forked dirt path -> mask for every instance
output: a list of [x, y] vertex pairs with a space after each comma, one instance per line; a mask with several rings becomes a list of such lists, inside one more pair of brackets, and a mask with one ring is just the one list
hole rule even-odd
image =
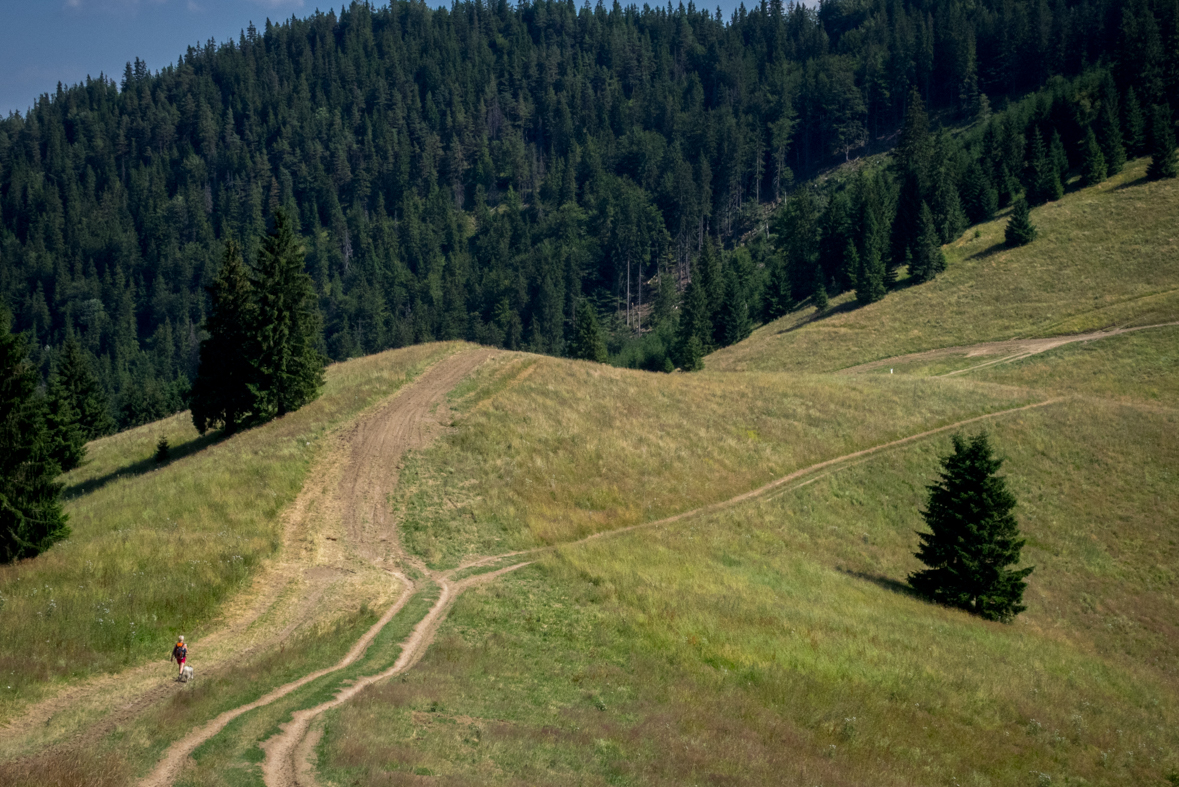
[[[224, 712], [171, 745], [160, 762], [140, 784], [163, 787], [172, 784], [193, 751], [242, 714], [271, 703], [323, 676], [346, 668], [362, 657], [375, 637], [396, 616], [415, 590], [415, 583], [399, 570], [406, 562], [394, 526], [387, 514], [387, 495], [397, 487], [401, 459], [408, 450], [423, 447], [441, 427], [436, 413], [445, 407], [446, 395], [454, 386], [494, 353], [489, 350], [471, 350], [443, 359], [353, 425], [343, 439], [344, 450], [337, 453], [336, 471], [326, 475], [335, 481], [333, 490], [321, 490], [314, 500], [318, 518], [341, 522], [346, 547], [354, 551], [363, 561], [377, 567], [400, 580], [401, 592], [382, 616], [338, 663], [276, 688], [258, 700]], [[302, 552], [315, 554], [320, 545], [303, 543]], [[305, 614], [311, 614], [315, 599], [298, 607]], [[300, 496], [304, 509], [310, 505]]]
[[934, 376], [943, 377], [956, 376], [987, 367], [1018, 361], [1072, 343], [1093, 341], [1137, 331], [1177, 326], [1179, 322], [1170, 322], [1152, 325], [1121, 328], [1085, 333], [1042, 338], [1019, 339], [943, 348], [878, 360], [840, 370], [837, 374], [856, 374], [875, 371], [882, 368], [903, 364], [935, 361], [957, 356], [974, 357], [992, 357], [986, 362]]
[[[941, 433], [980, 422], [1056, 404], [1065, 399], [1059, 397], [966, 419], [808, 466], [735, 497], [658, 520], [593, 534], [576, 541], [472, 559], [449, 571], [433, 575], [442, 589], [439, 599], [402, 645], [402, 651], [396, 663], [384, 672], [363, 678], [340, 691], [333, 699], [311, 708], [294, 712], [291, 721], [282, 725], [280, 733], [261, 744], [266, 753], [263, 769], [264, 782], [269, 787], [315, 787], [315, 747], [323, 730], [312, 727], [316, 717], [350, 699], [365, 687], [408, 670], [424, 655], [446, 612], [463, 590], [531, 564], [530, 559], [559, 548], [576, 546], [642, 529], [658, 528], [690, 518], [722, 510], [777, 491], [783, 492], [810, 484], [835, 471], [858, 464], [873, 455]], [[518, 561], [511, 565], [451, 583], [450, 578], [461, 571], [509, 560]]]
[[291, 787], [315, 784], [314, 773], [311, 763], [314, 745], [319, 737], [309, 735], [311, 724], [321, 714], [346, 702], [367, 686], [406, 671], [416, 664], [426, 652], [446, 613], [460, 594], [469, 587], [490, 581], [504, 574], [529, 565], [531, 561], [523, 561], [494, 571], [469, 577], [452, 584], [445, 575], [438, 575], [437, 581], [442, 590], [439, 598], [402, 644], [402, 650], [394, 665], [379, 673], [363, 677], [340, 691], [332, 699], [310, 708], [293, 712], [291, 721], [281, 725], [281, 732], [261, 744], [266, 756], [262, 767], [264, 782], [269, 787]]

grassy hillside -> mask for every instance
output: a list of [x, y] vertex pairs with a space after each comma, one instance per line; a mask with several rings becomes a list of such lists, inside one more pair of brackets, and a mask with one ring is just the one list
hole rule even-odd
[[1034, 244], [1009, 250], [1003, 244], [1006, 215], [977, 228], [946, 248], [949, 268], [932, 282], [892, 292], [878, 303], [859, 308], [851, 295], [840, 296], [822, 316], [809, 307], [758, 329], [749, 340], [713, 353], [705, 361], [709, 370], [832, 371], [869, 361], [936, 348], [1023, 337], [1076, 333], [1117, 325], [1141, 325], [1179, 320], [1179, 181], [1145, 182], [1146, 160], [1131, 162], [1121, 174], [1094, 188], [1079, 190], [1031, 212], [1040, 234]]
[[[534, 564], [462, 596], [419, 665], [326, 713], [317, 766], [322, 784], [1118, 785], [1179, 783], [1179, 440], [1179, 326], [1054, 347], [1029, 357], [945, 355], [840, 375], [824, 371], [940, 346], [1179, 318], [1175, 230], [1156, 217], [1175, 208], [1175, 185], [1114, 183], [1069, 197], [1035, 214], [1045, 238], [1023, 251], [993, 250], [1002, 220], [959, 244], [950, 270], [931, 284], [902, 289], [882, 302], [775, 333], [773, 325], [711, 359], [702, 373], [662, 375], [519, 353], [495, 353], [449, 393], [450, 430], [407, 456], [389, 500], [416, 578], [481, 557], [523, 550]], [[0, 722], [61, 683], [163, 657], [173, 633], [215, 630], [219, 612], [243, 603], [259, 565], [274, 566], [284, 518], [301, 487], [337, 482], [307, 471], [355, 416], [460, 345], [432, 345], [333, 366], [324, 398], [294, 415], [223, 442], [198, 439], [179, 418], [95, 443], [89, 464], [68, 478], [75, 536], [43, 557], [0, 571], [0, 663], [16, 683], [0, 704]], [[101, 731], [84, 750], [0, 745], [0, 783], [118, 784], [143, 776], [185, 730], [338, 659], [378, 615], [360, 600], [387, 590], [388, 579], [361, 572], [345, 609], [180, 691]], [[990, 623], [916, 599], [907, 589], [925, 494], [954, 428], [989, 429], [1015, 494], [1031, 575], [1026, 612], [1009, 625]], [[243, 715], [197, 748], [177, 783], [210, 787], [261, 783], [260, 748], [296, 710], [313, 707], [360, 677], [386, 669], [402, 652], [403, 638], [440, 592], [423, 579], [422, 588], [359, 660]], [[158, 469], [148, 458], [161, 432], [174, 444], [174, 461]], [[69, 726], [55, 721], [41, 746], [62, 740]]]
[[[220, 442], [217, 435], [197, 436], [186, 413], [91, 443], [86, 464], [64, 478], [72, 536], [38, 558], [0, 567], [0, 721], [55, 681], [74, 680], [166, 656], [174, 637], [183, 632], [191, 639], [207, 632], [225, 601], [247, 586], [259, 563], [275, 553], [281, 538], [281, 513], [295, 498], [325, 435], [410, 380], [434, 360], [454, 350], [455, 345], [425, 345], [330, 366], [323, 397], [294, 414]], [[171, 462], [159, 467], [152, 458], [160, 435], [171, 442]]]
[[433, 565], [449, 568], [465, 557], [564, 542], [598, 532], [650, 521], [733, 497], [807, 465], [963, 419], [1036, 401], [1037, 397], [1019, 389], [980, 387], [972, 382], [871, 378], [787, 377], [780, 375], [658, 375], [558, 359], [505, 354], [455, 392], [453, 406], [462, 427], [407, 464], [396, 504], [405, 543]]
[[[1028, 611], [1011, 626], [988, 623], [914, 599], [905, 590], [924, 491], [949, 440], [937, 436], [822, 474], [812, 483], [718, 512], [560, 550], [534, 567], [460, 601], [437, 646], [407, 679], [370, 692], [330, 717], [319, 763], [335, 783], [376, 783], [429, 773], [448, 783], [613, 784], [1150, 784], [1179, 769], [1179, 652], [1176, 648], [1179, 530], [1163, 513], [1179, 507], [1179, 414], [1115, 403], [1075, 399], [988, 422], [1016, 494], [1033, 573]], [[448, 447], [419, 457], [416, 510], [450, 512], [421, 527], [444, 541], [463, 527], [466, 539], [511, 540], [529, 521], [533, 540], [558, 540], [644, 516], [643, 503], [677, 482], [700, 498], [738, 486], [719, 444], [757, 408], [779, 408], [758, 425], [779, 424], [759, 448], [774, 473], [881, 439], [869, 426], [890, 424], [899, 413], [876, 405], [923, 385], [965, 404], [991, 389], [971, 382], [877, 378], [885, 387], [845, 389], [843, 378], [685, 376], [665, 390], [656, 377], [591, 372], [583, 366], [546, 362], [525, 380], [500, 390], [462, 416]], [[579, 486], [611, 489], [613, 509], [588, 523], [573, 474], [558, 473], [555, 487], [541, 482], [564, 465], [561, 445], [595, 460]], [[835, 397], [858, 412], [854, 434], [841, 435], [832, 411], [816, 418], [812, 436], [788, 404], [793, 393], [823, 409]], [[628, 445], [631, 416], [659, 425]], [[469, 464], [455, 448], [483, 458]]]

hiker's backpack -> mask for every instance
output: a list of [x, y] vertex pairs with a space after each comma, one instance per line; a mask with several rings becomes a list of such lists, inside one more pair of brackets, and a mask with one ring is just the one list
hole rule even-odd
[[187, 649], [185, 645], [178, 643], [174, 648], [173, 653], [173, 657], [177, 662], [182, 658], [186, 658]]

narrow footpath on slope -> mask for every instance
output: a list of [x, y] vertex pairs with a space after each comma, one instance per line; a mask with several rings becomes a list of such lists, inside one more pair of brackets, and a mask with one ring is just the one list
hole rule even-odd
[[941, 348], [882, 359], [842, 369], [837, 374], [858, 374], [876, 371], [883, 368], [914, 363], [927, 363], [959, 356], [970, 358], [976, 357], [989, 359], [975, 365], [934, 376], [949, 377], [964, 374], [980, 369], [1018, 361], [1071, 343], [1095, 341], [1133, 332], [1169, 327], [1179, 326], [1179, 322], [1168, 322], [1151, 325], [1117, 328], [1080, 334], [1075, 334], [1041, 338], [1017, 339]]

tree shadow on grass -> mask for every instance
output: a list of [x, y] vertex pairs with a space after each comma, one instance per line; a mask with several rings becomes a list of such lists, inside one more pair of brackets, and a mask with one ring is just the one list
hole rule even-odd
[[907, 583], [882, 575], [842, 568], [836, 569], [844, 575], [869, 582], [891, 592], [917, 599], [925, 599], [919, 594]]
[[1145, 175], [1143, 175], [1135, 179], [1127, 181], [1115, 187], [1113, 191], [1117, 191], [1145, 185], [1150, 181]]
[[183, 458], [199, 452], [225, 439], [228, 435], [219, 430], [211, 432], [179, 445], [169, 447], [168, 458], [162, 462], [157, 462], [153, 455], [128, 465], [116, 469], [104, 475], [66, 486], [63, 490], [63, 499], [70, 500], [91, 493], [122, 477], [135, 477], [166, 466]]

